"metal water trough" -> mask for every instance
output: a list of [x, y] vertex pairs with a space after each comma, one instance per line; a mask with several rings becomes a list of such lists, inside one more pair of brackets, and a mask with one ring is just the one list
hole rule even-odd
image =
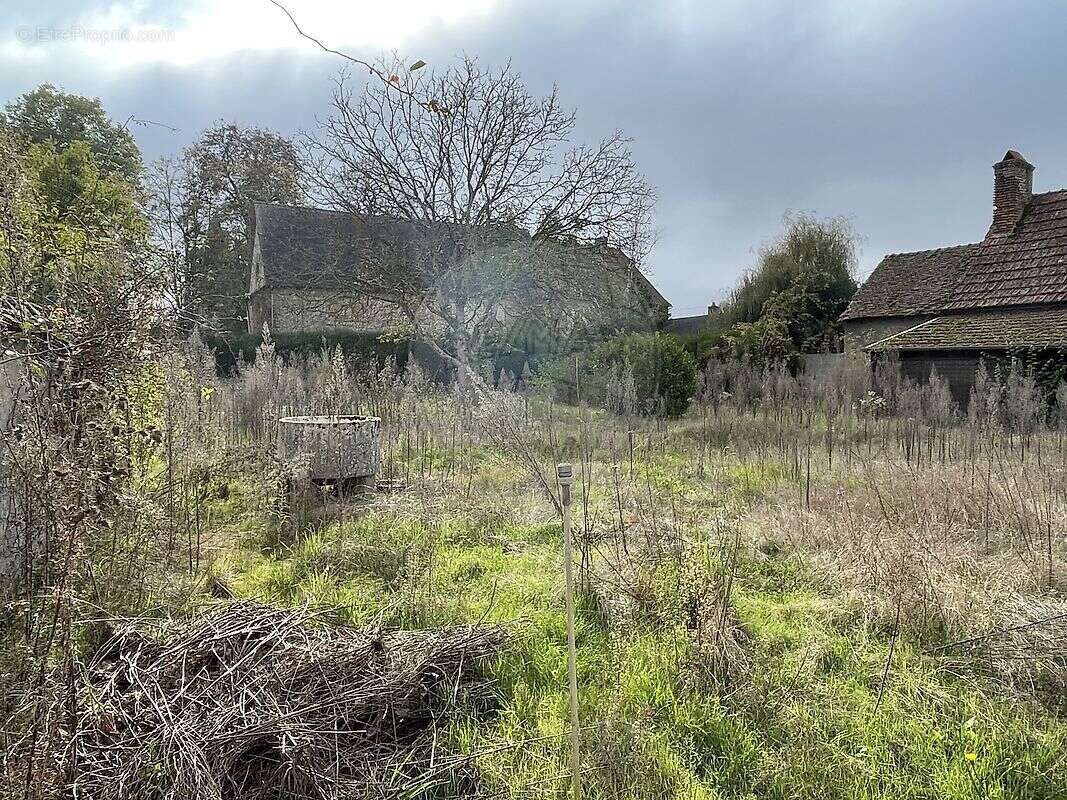
[[279, 419], [278, 454], [283, 463], [292, 465], [296, 473], [312, 483], [336, 485], [340, 490], [355, 486], [373, 490], [375, 486], [375, 476], [380, 468], [381, 449], [380, 444], [381, 418], [353, 415], [330, 416], [292, 416]]

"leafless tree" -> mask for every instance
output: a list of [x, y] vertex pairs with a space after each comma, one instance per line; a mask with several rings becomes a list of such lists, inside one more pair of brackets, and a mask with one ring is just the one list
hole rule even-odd
[[157, 245], [162, 267], [162, 300], [179, 324], [187, 322], [186, 318], [192, 305], [189, 295], [191, 291], [188, 271], [184, 268], [189, 259], [191, 241], [182, 222], [184, 198], [179, 167], [173, 158], [160, 158], [146, 173], [146, 206], [153, 240]]
[[473, 355], [504, 318], [539, 318], [564, 327], [578, 322], [575, 316], [595, 317], [648, 289], [637, 269], [652, 242], [653, 191], [634, 163], [628, 140], [617, 131], [591, 146], [574, 142], [575, 113], [562, 107], [555, 87], [545, 98], [533, 95], [509, 64], [494, 72], [469, 59], [440, 73], [382, 67], [403, 92], [374, 81], [354, 90], [346, 72], [338, 79], [329, 114], [306, 140], [311, 186], [325, 205], [354, 214], [359, 259], [336, 265], [353, 291], [399, 307], [410, 333], [432, 347], [466, 379]]

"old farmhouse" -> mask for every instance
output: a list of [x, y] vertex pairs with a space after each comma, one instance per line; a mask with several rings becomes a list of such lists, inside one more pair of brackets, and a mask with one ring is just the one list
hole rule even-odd
[[[260, 333], [265, 326], [273, 333], [342, 331], [379, 333], [402, 321], [401, 308], [380, 292], [370, 297], [366, 291], [354, 289], [353, 270], [363, 267], [385, 248], [400, 253], [414, 253], [417, 248], [406, 246], [415, 238], [414, 223], [312, 208], [256, 203], [254, 209], [253, 255], [249, 292], [249, 332]], [[583, 317], [583, 297], [588, 298], [589, 313], [599, 314], [602, 327], [631, 330], [651, 330], [661, 326], [668, 316], [669, 304], [634, 264], [619, 249], [602, 242], [570, 245], [577, 258], [599, 278], [573, 292], [569, 308], [545, 309], [544, 316], [556, 322], [568, 319], [573, 322]], [[523, 316], [530, 298], [506, 297], [495, 312], [502, 325]], [[500, 249], [529, 247], [529, 236], [513, 230], [501, 235]], [[371, 269], [382, 269], [381, 264], [374, 264]], [[389, 276], [382, 276], [384, 286]]]
[[982, 242], [937, 249], [887, 255], [862, 286], [842, 316], [847, 350], [861, 349], [873, 354], [893, 354], [898, 358], [904, 373], [915, 380], [924, 381], [934, 368], [946, 379], [955, 398], [962, 403], [968, 398], [979, 363], [985, 357], [1006, 357], [1022, 351], [1055, 355], [1067, 344], [1067, 189], [1034, 194], [1032, 188], [1033, 166], [1019, 153], [1010, 149], [994, 167], [994, 209], [992, 223]]

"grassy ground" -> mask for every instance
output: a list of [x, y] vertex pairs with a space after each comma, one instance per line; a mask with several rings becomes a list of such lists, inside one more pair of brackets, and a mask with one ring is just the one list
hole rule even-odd
[[[948, 474], [942, 465], [923, 476], [873, 459], [816, 468], [811, 479], [783, 454], [741, 458], [734, 449], [701, 445], [697, 421], [646, 429], [637, 445], [596, 418], [580, 429], [559, 424], [549, 435], [591, 453], [576, 493], [582, 580], [577, 633], [585, 796], [592, 798], [884, 798], [1050, 798], [1067, 796], [1067, 724], [1046, 694], [1005, 681], [1000, 672], [945, 645], [990, 623], [985, 617], [968, 622], [968, 604], [930, 606], [929, 586], [913, 580], [912, 567], [947, 561], [920, 541], [924, 525], [947, 541], [952, 524], [902, 502], [877, 511], [872, 488]], [[414, 627], [505, 621], [514, 630], [514, 645], [492, 670], [500, 694], [497, 709], [453, 723], [450, 744], [474, 755], [488, 796], [557, 798], [566, 792], [567, 692], [561, 532], [556, 512], [515, 447], [479, 441], [458, 461], [440, 429], [423, 446], [394, 448], [388, 470], [408, 477], [408, 489], [360, 504], [328, 498], [303, 509], [318, 522], [279, 521], [256, 510], [249, 485], [235, 479], [214, 507], [212, 572], [236, 594], [276, 603], [328, 605], [356, 623]], [[973, 526], [965, 526], [972, 574], [983, 574], [1007, 546], [979, 555]], [[888, 542], [884, 532], [908, 527], [909, 550]], [[1010, 591], [1037, 591], [1022, 565]], [[976, 610], [989, 604], [972, 596]]]

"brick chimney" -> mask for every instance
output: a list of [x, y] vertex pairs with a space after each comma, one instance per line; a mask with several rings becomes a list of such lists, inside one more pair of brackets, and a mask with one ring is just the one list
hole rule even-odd
[[1014, 150], [1009, 150], [1001, 161], [994, 165], [994, 209], [993, 220], [985, 239], [1010, 235], [1014, 230], [1032, 196], [1032, 179], [1034, 168], [1021, 154]]

